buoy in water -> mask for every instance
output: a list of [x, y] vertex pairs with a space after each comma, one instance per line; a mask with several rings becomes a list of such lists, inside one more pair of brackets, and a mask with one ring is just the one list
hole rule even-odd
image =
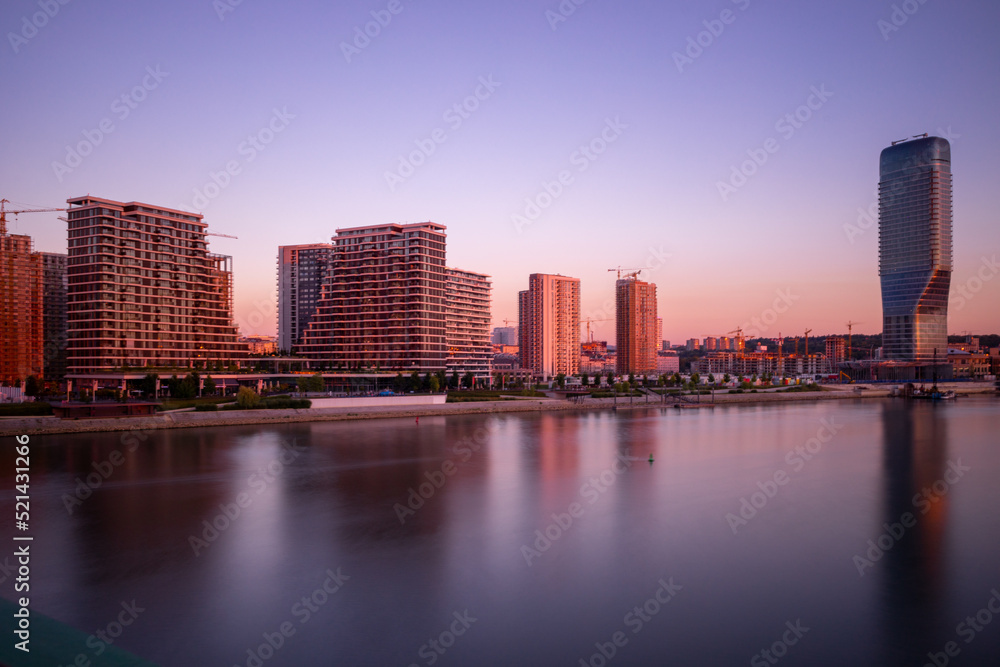
[[652, 453], [651, 453], [648, 460], [651, 465], [654, 461], [654, 458]]

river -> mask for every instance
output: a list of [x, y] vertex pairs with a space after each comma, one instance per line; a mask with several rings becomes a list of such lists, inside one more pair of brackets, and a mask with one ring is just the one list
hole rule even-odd
[[[845, 665], [1000, 664], [1000, 487], [1000, 400], [986, 396], [947, 403], [859, 400], [706, 409], [456, 416], [96, 434], [38, 436], [31, 438], [32, 610], [87, 633], [117, 631], [113, 644], [156, 664], [169, 666], [456, 665]], [[5, 518], [14, 511], [14, 467], [4, 462], [0, 500]], [[9, 580], [1, 595], [15, 599]]]

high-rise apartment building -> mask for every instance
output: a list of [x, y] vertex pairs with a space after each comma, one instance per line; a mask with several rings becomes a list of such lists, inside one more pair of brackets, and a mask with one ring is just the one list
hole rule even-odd
[[352, 368], [363, 367], [423, 373], [445, 370], [447, 362], [446, 306], [448, 285], [448, 270], [445, 263], [446, 243], [445, 226], [430, 222], [409, 224], [387, 224], [335, 230], [332, 259], [320, 301], [296, 351], [303, 355]]
[[489, 326], [491, 322], [491, 284], [488, 276], [458, 269], [448, 268], [446, 324], [446, 334], [448, 350], [446, 371], [450, 374], [457, 371], [462, 377], [471, 372], [477, 380], [488, 382], [491, 375], [493, 357]]
[[68, 199], [68, 331], [67, 362], [70, 375], [110, 371], [127, 367], [181, 367], [204, 368], [231, 364], [247, 357], [246, 347], [237, 343], [237, 329], [233, 321], [232, 258], [207, 252], [207, 225], [199, 215], [137, 202], [126, 203], [89, 196]]
[[286, 246], [278, 246], [278, 338], [277, 349], [287, 352], [302, 342], [304, 332], [316, 311], [321, 295], [322, 287], [332, 259], [334, 245], [326, 243]]
[[518, 327], [494, 327], [492, 334], [492, 344], [497, 345], [517, 346], [519, 344], [518, 339]]
[[883, 359], [925, 363], [947, 359], [947, 320], [952, 261], [952, 184], [950, 144], [945, 138], [925, 137], [896, 144], [883, 150], [880, 157], [879, 208], [879, 269], [883, 307]]
[[825, 354], [827, 361], [829, 372], [836, 372], [839, 368], [839, 364], [846, 360], [846, 342], [844, 338], [840, 336], [827, 336], [825, 340]]
[[656, 285], [633, 278], [624, 278], [616, 281], [616, 371], [619, 375], [630, 374], [644, 375], [657, 373], [657, 333], [658, 329]]
[[43, 272], [42, 291], [43, 349], [43, 373], [47, 380], [61, 380], [67, 371], [66, 362], [66, 349], [68, 336], [67, 313], [67, 289], [68, 285], [67, 270], [68, 254], [41, 252]]
[[519, 292], [519, 337], [521, 366], [546, 380], [558, 374], [575, 375], [579, 372], [581, 351], [580, 342], [580, 279], [548, 274], [532, 274], [529, 278], [529, 290]]
[[705, 337], [704, 349], [707, 351], [716, 351], [718, 348], [718, 339], [715, 337]]
[[0, 382], [6, 385], [14, 385], [24, 381], [31, 375], [41, 376], [43, 371], [43, 335], [42, 294], [43, 262], [40, 254], [33, 252], [32, 241], [30, 236], [8, 234], [5, 220], [0, 215], [0, 322]]

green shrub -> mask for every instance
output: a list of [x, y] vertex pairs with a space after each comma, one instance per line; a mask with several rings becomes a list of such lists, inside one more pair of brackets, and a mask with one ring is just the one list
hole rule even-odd
[[219, 407], [215, 404], [200, 404], [195, 406], [195, 411], [200, 412], [217, 411]]

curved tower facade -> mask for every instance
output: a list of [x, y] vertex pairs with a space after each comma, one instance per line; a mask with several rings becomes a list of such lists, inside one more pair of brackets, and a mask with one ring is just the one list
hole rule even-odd
[[952, 268], [952, 183], [950, 144], [945, 138], [925, 137], [897, 144], [883, 150], [880, 157], [879, 210], [879, 268], [883, 309], [883, 358], [914, 362], [947, 361], [947, 327], [948, 301]]

